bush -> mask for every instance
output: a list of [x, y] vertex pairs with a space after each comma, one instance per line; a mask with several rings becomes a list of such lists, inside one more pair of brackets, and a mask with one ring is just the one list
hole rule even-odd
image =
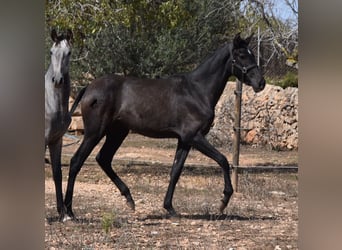
[[277, 86], [279, 86], [285, 89], [285, 88], [290, 87], [298, 87], [298, 74], [297, 74], [293, 72], [288, 72], [284, 77], [281, 81], [280, 79], [279, 85]]

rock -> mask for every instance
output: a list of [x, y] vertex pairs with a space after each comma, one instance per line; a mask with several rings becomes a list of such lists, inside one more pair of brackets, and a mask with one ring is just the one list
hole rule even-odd
[[249, 131], [245, 137], [245, 141], [248, 143], [253, 143], [254, 139], [255, 139], [257, 134], [256, 129], [252, 129], [254, 130]]
[[[273, 148], [290, 150], [294, 149], [298, 149], [298, 88], [291, 87], [284, 89], [280, 87], [267, 84], [264, 90], [259, 93], [254, 93], [253, 89], [245, 85], [243, 86], [242, 103], [241, 127], [245, 129], [241, 131], [241, 142], [255, 146], [262, 146], [269, 145]], [[233, 128], [235, 113], [234, 114], [235, 97], [234, 93], [236, 82], [228, 82], [226, 87], [215, 109], [215, 117], [212, 128], [207, 136], [208, 140], [216, 146], [223, 146], [228, 147], [232, 145], [234, 134]]]

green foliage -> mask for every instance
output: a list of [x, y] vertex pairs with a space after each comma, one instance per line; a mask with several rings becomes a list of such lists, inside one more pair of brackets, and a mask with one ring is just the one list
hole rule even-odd
[[[205, 56], [228, 38], [232, 38], [235, 25], [234, 13], [238, 12], [238, 5], [234, 4], [227, 0], [223, 1], [211, 1], [207, 0], [199, 1], [173, 0], [151, 1], [147, 0], [95, 1], [85, 0], [77, 1], [66, 0], [62, 1], [48, 1], [46, 7], [46, 26], [50, 28], [46, 30], [46, 43], [50, 46], [51, 42], [49, 34], [51, 27], [55, 27], [61, 31], [69, 28], [73, 29], [75, 39], [71, 63], [71, 78], [77, 80], [79, 85], [84, 85], [88, 83], [83, 76], [85, 72], [91, 73], [95, 78], [104, 74], [115, 72], [143, 77], [148, 76], [152, 77], [168, 75], [183, 71], [190, 71]], [[50, 57], [47, 56], [46, 66]]]
[[288, 72], [280, 82], [279, 86], [283, 87], [281, 88], [292, 87], [298, 87], [298, 74], [296, 74], [292, 72]]
[[268, 84], [270, 84], [274, 85], [279, 86], [285, 89], [285, 88], [290, 87], [298, 87], [298, 74], [291, 71], [288, 71], [285, 76], [281, 78], [276, 80], [268, 79], [266, 80]]
[[101, 221], [102, 228], [105, 232], [106, 233], [108, 234], [111, 228], [113, 227], [115, 216], [113, 213], [106, 213], [104, 214], [103, 215]]
[[109, 233], [111, 229], [116, 228], [121, 228], [127, 221], [122, 220], [117, 214], [118, 213], [114, 210], [111, 212], [106, 212], [102, 214], [101, 222], [101, 226], [102, 228], [105, 232], [107, 234]]
[[107, 0], [100, 1], [84, 0], [74, 1], [70, 0], [46, 1], [46, 61], [45, 65], [47, 69], [49, 61], [49, 49], [51, 45], [50, 33], [52, 28], [62, 31], [71, 28], [74, 34], [73, 49], [71, 61], [71, 77], [76, 85], [87, 85], [90, 81], [85, 77], [85, 73], [90, 73], [93, 77], [98, 77], [108, 73], [120, 73], [142, 77], [150, 77], [163, 76], [191, 70], [204, 59], [203, 58], [223, 43], [230, 40], [237, 32], [242, 31], [247, 35], [252, 32], [248, 16], [240, 11], [240, 1], [222, 0], [119, 0], [115, 1]]

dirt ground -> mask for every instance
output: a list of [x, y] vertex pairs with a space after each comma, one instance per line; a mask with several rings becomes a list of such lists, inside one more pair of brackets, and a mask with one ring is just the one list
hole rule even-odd
[[[155, 140], [130, 134], [115, 156], [114, 169], [130, 189], [137, 207], [133, 213], [126, 205], [125, 200], [94, 160], [98, 148], [95, 149], [84, 165], [76, 180], [73, 205], [78, 221], [57, 222], [57, 216], [54, 185], [52, 179], [50, 164], [45, 164], [45, 249], [52, 249], [251, 249], [298, 249], [298, 173], [257, 173], [247, 172], [239, 175], [239, 190], [233, 196], [222, 216], [218, 211], [223, 188], [223, 175], [217, 164], [196, 151], [191, 151], [186, 162], [185, 168], [177, 185], [173, 201], [174, 207], [181, 215], [176, 218], [169, 218], [162, 206], [169, 179], [169, 173], [175, 152], [176, 142], [172, 140]], [[278, 152], [265, 149], [258, 149], [242, 146], [239, 164], [245, 166], [298, 165], [298, 153], [294, 151]], [[70, 158], [80, 144], [63, 147], [63, 190], [65, 190]], [[231, 162], [232, 157], [229, 149], [219, 149]], [[75, 140], [66, 138], [65, 145]]]

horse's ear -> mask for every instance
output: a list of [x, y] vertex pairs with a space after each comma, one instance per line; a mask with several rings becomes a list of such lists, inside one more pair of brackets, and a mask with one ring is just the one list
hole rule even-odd
[[58, 38], [58, 37], [57, 33], [55, 29], [52, 29], [51, 34], [51, 39], [55, 42], [57, 42]]
[[247, 46], [249, 44], [254, 34], [254, 31], [250, 36], [245, 39], [246, 43], [247, 43]]
[[240, 43], [242, 39], [241, 38], [240, 36], [241, 32], [240, 32], [236, 34], [234, 38], [233, 43], [234, 49], [236, 49], [240, 47]]
[[71, 30], [72, 29], [68, 29], [67, 31], [66, 38], [69, 43], [70, 40], [71, 42], [73, 38], [73, 34]]

